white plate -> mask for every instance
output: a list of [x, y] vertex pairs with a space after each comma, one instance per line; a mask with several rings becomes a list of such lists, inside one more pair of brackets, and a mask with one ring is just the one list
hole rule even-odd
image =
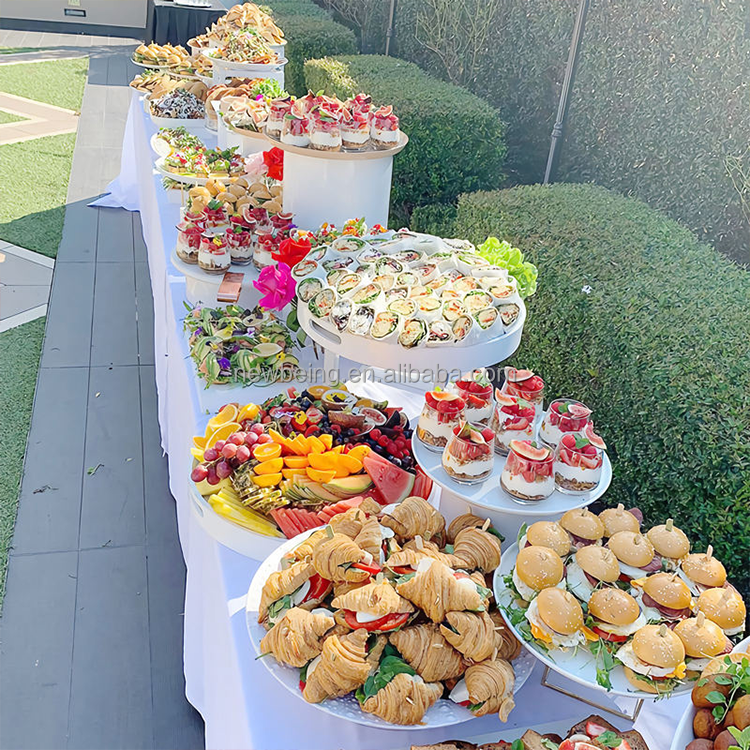
[[[180, 175], [164, 168], [163, 156], [155, 161], [155, 167], [158, 173], [163, 176], [185, 184], [194, 186], [199, 185], [204, 186], [210, 178], [185, 175]], [[229, 180], [230, 176], [218, 176], [214, 178], [222, 181]], [[231, 177], [242, 177], [245, 173], [241, 174], [231, 175]], [[181, 121], [171, 121], [179, 123]]]
[[[353, 693], [343, 697], [326, 700], [319, 704], [311, 704], [320, 710], [337, 717], [362, 725], [383, 729], [402, 730], [425, 729], [455, 725], [476, 718], [466, 708], [446, 699], [440, 699], [426, 712], [422, 724], [405, 726], [388, 723], [378, 717], [363, 711]], [[257, 621], [260, 599], [263, 585], [271, 573], [280, 569], [281, 558], [313, 532], [313, 530], [299, 535], [279, 547], [261, 564], [250, 585], [246, 600], [246, 621], [249, 635], [256, 652], [260, 655], [260, 641], [267, 632]], [[275, 678], [300, 700], [304, 701], [299, 688], [299, 670], [280, 664], [271, 657], [260, 660]], [[514, 693], [518, 692], [525, 683], [534, 667], [534, 660], [523, 650], [513, 664], [516, 677]]]
[[[693, 730], [693, 721], [696, 709], [691, 702], [685, 710], [680, 721], [670, 746], [670, 750], [684, 750], [687, 746], [695, 737]], [[733, 650], [735, 652], [746, 652], [750, 650], [750, 636], [737, 643]], [[747, 657], [750, 659], [750, 652]]]
[[612, 479], [611, 463], [605, 452], [600, 483], [595, 489], [587, 493], [576, 495], [563, 493], [557, 490], [545, 500], [522, 504], [513, 499], [500, 485], [500, 478], [506, 461], [506, 457], [495, 454], [493, 470], [489, 478], [479, 484], [467, 484], [456, 482], [442, 467], [442, 452], [436, 452], [427, 448], [416, 435], [415, 430], [411, 448], [418, 463], [433, 481], [442, 487], [466, 500], [471, 505], [504, 514], [531, 517], [559, 516], [571, 509], [585, 507], [604, 495]]
[[201, 118], [168, 118], [156, 116], [150, 113], [150, 107], [148, 107], [148, 113], [153, 124], [158, 128], [166, 127], [167, 128], [173, 128], [181, 126], [190, 132], [201, 134], [206, 130], [205, 123], [205, 117]]
[[137, 62], [131, 58], [130, 60], [132, 64], [141, 67], [148, 69], [162, 71], [166, 71], [171, 67], [168, 65], [146, 64], [141, 62]]
[[[509, 619], [505, 616], [506, 622], [525, 648], [539, 660], [558, 673], [577, 683], [599, 691], [607, 692], [611, 695], [618, 695], [653, 700], [659, 698], [654, 694], [634, 689], [625, 676], [622, 666], [615, 667], [610, 674], [612, 689], [608, 691], [596, 682], [596, 665], [594, 657], [588, 650], [580, 648], [573, 652], [565, 653], [557, 649], [548, 655], [524, 639], [521, 633], [510, 623]], [[502, 579], [512, 572], [518, 551], [517, 542], [503, 552], [501, 563], [495, 572], [493, 582], [493, 591], [500, 610], [504, 615], [503, 604], [507, 605], [512, 598]], [[683, 694], [692, 690], [693, 682], [687, 682], [674, 690], [674, 695]]]

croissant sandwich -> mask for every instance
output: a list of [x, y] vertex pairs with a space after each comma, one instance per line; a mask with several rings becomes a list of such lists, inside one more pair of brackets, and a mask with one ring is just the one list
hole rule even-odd
[[445, 521], [442, 515], [424, 499], [416, 496], [412, 496], [405, 499], [391, 511], [383, 516], [381, 523], [385, 526], [391, 528], [400, 539], [406, 539], [420, 536], [428, 542], [434, 538], [441, 538], [445, 528]]
[[334, 533], [331, 537], [324, 539], [315, 546], [312, 553], [312, 564], [316, 572], [325, 579], [333, 581], [360, 581], [365, 580], [369, 577], [372, 567], [372, 556], [365, 552], [349, 537], [340, 533]]
[[406, 599], [400, 596], [390, 582], [385, 580], [378, 582], [373, 582], [337, 597], [332, 601], [332, 606], [344, 611], [346, 621], [353, 629], [364, 628], [372, 632], [390, 631], [405, 624], [414, 610], [414, 606]]
[[364, 684], [370, 671], [370, 665], [367, 661], [366, 646], [368, 635], [367, 631], [359, 630], [341, 636], [333, 635], [325, 640], [321, 655], [308, 666], [303, 694], [304, 699], [311, 703], [319, 703], [327, 698], [343, 696]]
[[362, 709], [366, 712], [374, 714], [388, 722], [401, 725], [411, 725], [421, 723], [425, 713], [442, 696], [443, 688], [440, 683], [426, 683], [420, 676], [403, 673], [399, 673], [374, 695], [362, 703]]
[[312, 556], [313, 550], [317, 545], [319, 543], [328, 537], [326, 530], [321, 529], [316, 531], [315, 531], [300, 544], [291, 551], [291, 556], [298, 560], [309, 560]]
[[260, 642], [260, 655], [271, 654], [279, 661], [294, 667], [302, 667], [321, 653], [323, 646], [323, 636], [334, 626], [335, 621], [332, 615], [316, 614], [295, 607], [286, 612]]
[[381, 526], [375, 517], [369, 517], [363, 523], [359, 532], [354, 538], [355, 543], [362, 549], [368, 553], [375, 559], [379, 559], [382, 545]]
[[440, 625], [440, 632], [447, 642], [467, 659], [473, 662], [484, 661], [492, 656], [496, 647], [494, 623], [487, 612], [463, 612], [453, 611], [446, 614], [447, 624]]
[[506, 722], [509, 714], [514, 707], [513, 692], [515, 677], [512, 666], [503, 660], [486, 661], [468, 668], [464, 677], [472, 712], [476, 716], [482, 716], [497, 712], [500, 720]]
[[407, 574], [415, 571], [420, 560], [424, 558], [429, 558], [437, 560], [451, 567], [456, 566], [462, 561], [452, 555], [441, 552], [435, 543], [423, 541], [420, 536], [419, 540], [412, 540], [406, 543], [402, 549], [395, 552], [389, 556], [385, 564], [390, 569], [399, 574]]
[[402, 655], [407, 663], [427, 682], [433, 682], [453, 679], [463, 674], [466, 666], [459, 652], [454, 649], [441, 633], [440, 629], [435, 623], [429, 623], [406, 628], [392, 633], [389, 637], [390, 641]]
[[499, 539], [492, 534], [479, 528], [465, 528], [456, 535], [454, 546], [454, 556], [463, 562], [458, 566], [470, 570], [478, 570], [484, 573], [493, 571], [500, 565], [501, 557], [501, 547]]
[[288, 609], [297, 604], [301, 604], [304, 596], [294, 596], [310, 579], [315, 573], [313, 566], [306, 562], [297, 562], [285, 570], [274, 572], [269, 576], [262, 588], [258, 618], [258, 622], [262, 623], [268, 619], [279, 619], [283, 614], [283, 610]]
[[446, 533], [446, 537], [449, 544], [453, 544], [459, 532], [466, 528], [480, 528], [485, 524], [486, 520], [471, 513], [466, 513], [455, 518], [449, 525]]
[[329, 520], [329, 525], [335, 533], [343, 534], [353, 539], [359, 534], [365, 521], [367, 520], [367, 516], [358, 508], [351, 508], [343, 513], [335, 515]]
[[514, 635], [498, 610], [494, 610], [489, 613], [494, 626], [495, 636], [495, 646], [497, 650], [495, 658], [503, 659], [507, 661], [512, 661], [517, 658], [522, 648], [521, 642]]

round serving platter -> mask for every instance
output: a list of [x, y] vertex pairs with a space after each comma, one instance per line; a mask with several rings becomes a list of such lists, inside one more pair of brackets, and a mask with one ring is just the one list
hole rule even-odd
[[342, 147], [340, 151], [328, 151], [305, 147], [296, 146], [284, 143], [279, 139], [266, 134], [267, 140], [286, 152], [314, 158], [341, 161], [353, 161], [379, 159], [395, 155], [405, 148], [409, 141], [408, 135], [401, 131], [398, 143], [390, 149], [379, 149], [372, 147], [361, 149], [346, 149]]
[[228, 180], [232, 178], [237, 178], [244, 177], [246, 173], [231, 175], [213, 175], [210, 177], [201, 177], [190, 175], [183, 175], [170, 171], [164, 167], [164, 157], [161, 157], [155, 161], [155, 170], [162, 176], [187, 185], [196, 186], [205, 186], [209, 179], [224, 180]]
[[159, 71], [168, 71], [171, 66], [169, 65], [149, 64], [135, 61], [131, 57], [130, 62], [135, 65], [144, 68]]
[[[308, 704], [331, 715], [359, 724], [378, 729], [404, 730], [425, 729], [451, 726], [476, 718], [466, 708], [446, 699], [441, 699], [426, 712], [422, 724], [405, 726], [388, 723], [378, 717], [363, 711], [352, 693], [344, 697], [326, 700], [319, 704]], [[251, 582], [246, 599], [246, 622], [249, 636], [256, 653], [260, 655], [260, 641], [267, 632], [257, 621], [259, 606], [263, 585], [271, 573], [281, 569], [281, 558], [316, 530], [311, 530], [287, 541], [272, 552], [261, 564]], [[261, 659], [262, 663], [277, 680], [300, 700], [304, 702], [299, 686], [299, 670], [280, 664], [271, 657]], [[535, 666], [534, 659], [524, 650], [513, 663], [516, 678], [514, 694], [522, 688]]]

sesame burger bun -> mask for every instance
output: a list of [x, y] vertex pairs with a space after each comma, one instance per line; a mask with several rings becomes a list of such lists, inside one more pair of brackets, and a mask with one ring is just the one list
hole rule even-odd
[[612, 535], [607, 543], [608, 548], [613, 552], [618, 560], [632, 567], [641, 568], [650, 564], [654, 557], [654, 547], [647, 537], [637, 532], [623, 530]]
[[675, 574], [663, 572], [649, 576], [643, 583], [643, 591], [662, 606], [672, 609], [680, 610], [691, 606], [692, 596], [689, 587]]
[[578, 537], [595, 542], [601, 539], [604, 535], [604, 525], [597, 516], [584, 508], [568, 510], [561, 518], [559, 522], [562, 527], [568, 532]]
[[598, 620], [613, 625], [628, 625], [634, 622], [640, 616], [640, 608], [636, 600], [623, 590], [616, 588], [604, 588], [594, 591], [588, 603], [588, 613]]
[[547, 521], [537, 521], [527, 528], [526, 534], [526, 538], [529, 544], [535, 546], [547, 547], [553, 550], [561, 557], [567, 555], [570, 550], [570, 541], [567, 533], [559, 523]]
[[[683, 662], [685, 655], [684, 647], [679, 637], [667, 627], [658, 625], [646, 625], [635, 633], [632, 642], [632, 648], [636, 657], [644, 663], [661, 668], [675, 669]], [[636, 689], [651, 693], [660, 693], [658, 687], [642, 679], [642, 676], [625, 666], [624, 672], [627, 679]]]
[[653, 545], [657, 553], [663, 557], [675, 559], [680, 559], [688, 555], [690, 548], [690, 543], [686, 535], [678, 528], [671, 523], [671, 519], [669, 519], [666, 524], [656, 526], [652, 528], [646, 533], [649, 540]]
[[603, 510], [598, 516], [605, 528], [605, 536], [610, 537], [616, 533], [622, 531], [629, 531], [636, 532], [640, 531], [640, 524], [637, 517], [626, 509], [621, 504], [616, 508], [611, 508]]
[[682, 571], [693, 581], [703, 586], [712, 587], [721, 587], [726, 583], [727, 577], [726, 570], [721, 562], [712, 555], [704, 553], [694, 553], [688, 555], [682, 562]]
[[620, 567], [614, 554], [609, 548], [598, 546], [591, 545], [583, 547], [576, 552], [575, 557], [575, 561], [585, 572], [601, 581], [608, 583], [612, 583], [618, 579], [620, 575]]
[[725, 630], [730, 630], [741, 627], [746, 618], [746, 606], [742, 597], [736, 590], [729, 588], [709, 588], [698, 597], [697, 604], [698, 611], [703, 612], [705, 616]]
[[685, 619], [675, 626], [674, 631], [682, 642], [687, 656], [697, 658], [715, 657], [723, 652], [727, 646], [727, 638], [720, 627], [715, 623], [707, 619], [699, 613], [698, 617]]
[[623, 671], [626, 678], [635, 689], [641, 691], [649, 693], [657, 694], [661, 692], [658, 688], [659, 687], [645, 680], [642, 675], [640, 675], [628, 667], [623, 667]]
[[576, 598], [568, 591], [556, 588], [546, 588], [540, 592], [536, 600], [540, 617], [549, 628], [562, 635], [571, 635], [581, 630], [584, 625], [582, 609]]
[[750, 665], [750, 654], [741, 652], [733, 652], [728, 654], [724, 654], [713, 659], [709, 663], [701, 673], [701, 678], [720, 673], [725, 673], [727, 669], [727, 665], [725, 661], [728, 658], [732, 663], [741, 664], [745, 661]]
[[558, 554], [548, 547], [536, 546], [529, 546], [520, 551], [516, 559], [515, 568], [517, 574], [521, 581], [536, 591], [540, 591], [549, 587], [554, 587], [562, 580], [564, 573], [564, 568], [562, 560]]

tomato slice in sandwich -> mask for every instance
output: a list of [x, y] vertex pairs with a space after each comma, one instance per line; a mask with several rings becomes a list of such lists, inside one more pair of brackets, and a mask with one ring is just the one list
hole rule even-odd
[[304, 602], [321, 598], [327, 591], [331, 585], [331, 581], [325, 579], [318, 574], [315, 574], [309, 578], [310, 588], [303, 601]]
[[351, 565], [351, 567], [368, 573], [371, 575], [376, 575], [381, 572], [381, 568], [377, 565], [373, 563], [371, 564], [367, 564], [363, 562], [356, 562]]
[[404, 625], [409, 619], [409, 613], [400, 613], [390, 614], [376, 620], [365, 622], [359, 622], [356, 617], [356, 613], [346, 609], [344, 613], [346, 624], [353, 629], [364, 629], [368, 631], [379, 631], [384, 632], [393, 630]]
[[[610, 633], [599, 628], [595, 626], [592, 629], [598, 636], [604, 640], [611, 642], [618, 643], [623, 643], [628, 640], [628, 636], [623, 636]], [[587, 731], [591, 736], [598, 736], [596, 735], [592, 735]]]

